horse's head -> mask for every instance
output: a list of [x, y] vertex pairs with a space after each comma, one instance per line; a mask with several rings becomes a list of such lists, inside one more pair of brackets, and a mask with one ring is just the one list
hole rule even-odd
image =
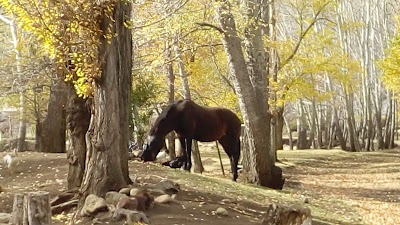
[[153, 135], [149, 135], [148, 138], [147, 142], [144, 146], [143, 151], [141, 158], [144, 161], [153, 161], [155, 160], [157, 155], [160, 151], [164, 144], [164, 136], [160, 137]]
[[165, 143], [165, 136], [174, 129], [174, 126], [176, 118], [176, 110], [173, 104], [171, 104], [164, 109], [156, 120], [154, 124], [150, 130], [149, 135], [147, 139], [147, 144], [145, 144], [141, 158], [144, 161], [154, 161], [157, 155]]

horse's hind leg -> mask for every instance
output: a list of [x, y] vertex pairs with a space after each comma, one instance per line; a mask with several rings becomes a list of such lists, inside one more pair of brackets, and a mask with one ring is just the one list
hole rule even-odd
[[192, 139], [188, 139], [190, 138], [186, 139], [186, 153], [187, 157], [185, 167], [184, 165], [184, 170], [189, 171], [191, 170], [192, 164], [191, 158], [192, 148]]
[[231, 137], [225, 136], [223, 138], [219, 139], [219, 142], [223, 147], [230, 160], [231, 169], [232, 175], [232, 180], [236, 182], [238, 175], [238, 163], [240, 156], [240, 139], [235, 139]]

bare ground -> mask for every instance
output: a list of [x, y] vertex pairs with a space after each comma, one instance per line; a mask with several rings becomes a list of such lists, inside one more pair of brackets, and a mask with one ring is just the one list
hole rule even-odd
[[[153, 224], [172, 225], [176, 224], [199, 225], [205, 224], [232, 225], [259, 224], [267, 205], [272, 202], [284, 204], [301, 204], [310, 208], [313, 215], [313, 224], [400, 224], [400, 150], [368, 153], [352, 153], [334, 150], [279, 151], [279, 157], [287, 182], [283, 191], [277, 191], [245, 184], [240, 181], [236, 183], [230, 181], [229, 166], [228, 159], [223, 159], [227, 176], [222, 177], [216, 151], [207, 146], [201, 150], [206, 171], [203, 175], [193, 174], [178, 170], [169, 169], [152, 163], [146, 164], [134, 161], [129, 162], [131, 176], [136, 175], [141, 182], [154, 183], [164, 178], [168, 178], [180, 184], [182, 190], [178, 195], [178, 203], [167, 205], [157, 206], [146, 213]], [[11, 212], [13, 194], [21, 192], [41, 190], [50, 192], [51, 197], [65, 190], [68, 165], [65, 154], [50, 154], [26, 152], [19, 155], [19, 162], [13, 174], [2, 168], [0, 170], [0, 184], [5, 190], [0, 196], [0, 212]], [[220, 217], [213, 215], [213, 211], [221, 206], [227, 209], [229, 213], [229, 217]], [[68, 215], [54, 218], [58, 225], [67, 223]], [[224, 203], [222, 199], [230, 199], [231, 202]]]

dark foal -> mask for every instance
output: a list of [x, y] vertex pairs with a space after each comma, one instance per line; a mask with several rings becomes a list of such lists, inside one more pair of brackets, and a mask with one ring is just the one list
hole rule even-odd
[[231, 111], [225, 108], [215, 107], [202, 107], [190, 100], [181, 100], [167, 106], [158, 117], [150, 131], [141, 159], [145, 161], [154, 161], [156, 156], [163, 146], [165, 137], [170, 131], [175, 131], [177, 134], [183, 149], [183, 155], [169, 165], [171, 167], [178, 167], [182, 166], [185, 170], [190, 171], [192, 164], [191, 160], [192, 144], [192, 139], [203, 142], [218, 141], [223, 147], [230, 160], [231, 169], [233, 176], [232, 178], [235, 182], [238, 176], [237, 171], [237, 167], [240, 156], [240, 141], [241, 123], [238, 117]]

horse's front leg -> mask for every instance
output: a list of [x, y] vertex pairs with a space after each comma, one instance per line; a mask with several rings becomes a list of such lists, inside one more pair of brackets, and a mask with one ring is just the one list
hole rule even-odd
[[186, 149], [185, 147], [186, 152], [186, 156], [187, 156], [185, 165], [183, 169], [187, 171], [191, 171], [190, 170], [192, 167], [192, 139], [190, 138], [186, 138]]
[[184, 170], [190, 171], [190, 170], [192, 166], [191, 158], [192, 144], [192, 139], [190, 138], [185, 138], [181, 136], [177, 137], [179, 138], [181, 144], [182, 150], [182, 155], [181, 159], [183, 163], [183, 166]]

